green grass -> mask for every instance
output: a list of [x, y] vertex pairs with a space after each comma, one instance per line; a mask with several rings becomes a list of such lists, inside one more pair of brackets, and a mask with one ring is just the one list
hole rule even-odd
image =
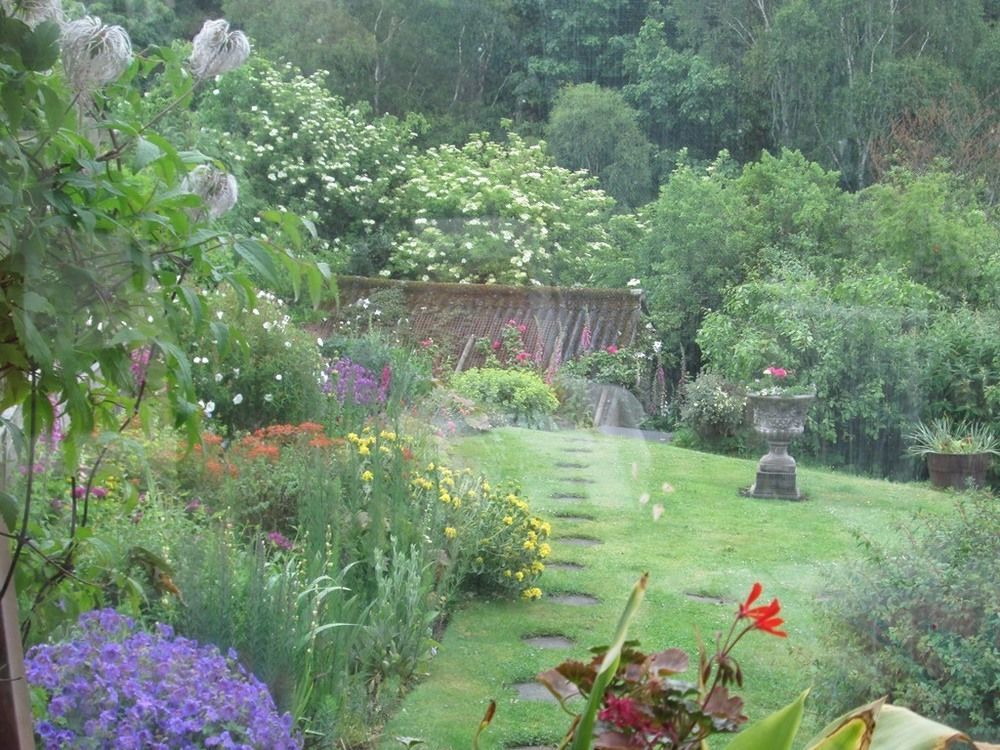
[[[506, 429], [453, 443], [451, 460], [483, 470], [491, 480], [520, 480], [534, 511], [553, 522], [552, 559], [585, 564], [580, 571], [545, 571], [539, 584], [545, 592], [585, 592], [602, 600], [596, 607], [570, 607], [542, 599], [537, 602], [473, 601], [454, 614], [426, 679], [414, 688], [383, 732], [380, 748], [400, 748], [395, 736], [420, 737], [431, 750], [466, 748], [490, 699], [498, 701], [496, 719], [480, 741], [482, 750], [555, 742], [569, 725], [568, 717], [552, 704], [521, 701], [511, 686], [570, 658], [586, 658], [588, 647], [607, 642], [634, 582], [645, 571], [651, 571], [650, 587], [632, 632], [648, 651], [677, 646], [695, 655], [696, 629], [708, 640], [730, 624], [736, 606], [757, 579], [765, 585], [764, 597], [779, 596], [790, 637], [782, 640], [759, 632], [744, 640], [735, 652], [747, 675], [743, 694], [751, 721], [787, 703], [812, 682], [814, 659], [822, 647], [824, 587], [838, 566], [858, 555], [858, 539], [888, 540], [899, 522], [919, 511], [946, 507], [942, 495], [918, 485], [903, 485], [799, 468], [799, 486], [808, 496], [807, 502], [747, 499], [737, 493], [754, 479], [755, 462], [703, 454], [667, 446], [585, 432], [557, 433]], [[524, 636], [561, 633], [577, 641], [570, 651], [541, 650], [523, 643]], [[559, 543], [559, 536], [587, 535], [604, 541], [598, 548], [578, 548]], [[820, 728], [822, 707], [811, 706], [800, 735], [804, 740]], [[556, 492], [581, 492], [587, 499], [552, 499]], [[693, 600], [687, 593], [721, 598], [725, 605]], [[558, 462], [585, 463], [586, 468], [556, 468]], [[559, 513], [586, 515], [588, 520], [561, 519]], [[653, 521], [653, 506], [665, 507], [660, 519]], [[587, 478], [592, 484], [568, 483], [568, 477]], [[567, 448], [592, 451], [588, 453], [565, 452]]]

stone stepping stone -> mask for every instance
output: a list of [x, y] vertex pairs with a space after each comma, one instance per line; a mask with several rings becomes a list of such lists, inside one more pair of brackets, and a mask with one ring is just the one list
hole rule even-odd
[[563, 635], [553, 634], [555, 635], [541, 635], [526, 637], [522, 639], [525, 643], [536, 648], [547, 649], [566, 649], [575, 646], [575, 641]]
[[555, 461], [554, 466], [558, 468], [579, 468], [577, 469], [589, 468], [589, 465], [584, 463], [579, 462], [565, 461], [561, 461], [556, 463]]
[[577, 606], [581, 607], [592, 606], [599, 604], [600, 600], [590, 595], [578, 593], [562, 593], [560, 594], [553, 594], [548, 597], [548, 600], [553, 603], [571, 606]]
[[559, 703], [553, 694], [542, 684], [535, 682], [514, 683], [512, 686], [516, 691], [519, 699], [527, 701]]
[[702, 594], [691, 592], [684, 592], [684, 596], [690, 600], [697, 602], [718, 605], [729, 605], [733, 603], [721, 597], [706, 594]]
[[558, 512], [553, 515], [561, 520], [576, 521], [594, 521], [596, 517], [586, 514], [576, 514], [568, 512]]
[[562, 500], [563, 499], [587, 499], [587, 494], [576, 492], [556, 492], [549, 496], [552, 499]]
[[595, 480], [585, 477], [563, 477], [559, 479], [559, 481], [577, 484], [595, 484]]
[[595, 547], [604, 543], [600, 540], [595, 538], [580, 536], [566, 536], [564, 537], [557, 537], [553, 538], [553, 541], [571, 546], [584, 547]]
[[556, 561], [554, 562], [549, 562], [545, 564], [545, 569], [551, 571], [568, 571], [570, 572], [583, 570], [585, 565], [573, 562], [568, 562]]
[[591, 448], [578, 448], [568, 447], [561, 450], [566, 453], [589, 454], [593, 452]]

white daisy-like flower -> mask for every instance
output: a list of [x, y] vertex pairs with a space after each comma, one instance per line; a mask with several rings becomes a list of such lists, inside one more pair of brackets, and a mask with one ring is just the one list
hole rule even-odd
[[242, 403], [243, 401], [243, 397], [242, 393], [238, 393], [233, 397], [232, 402], [234, 405], [238, 405]]
[[63, 65], [72, 88], [79, 94], [86, 95], [117, 79], [130, 65], [132, 58], [132, 44], [127, 32], [120, 26], [104, 25], [98, 17], [87, 16], [67, 24], [63, 29], [61, 40]]
[[223, 19], [206, 20], [202, 28], [194, 38], [192, 52], [189, 63], [193, 75], [201, 80], [220, 75], [241, 66], [250, 55], [251, 48], [249, 40], [242, 31], [230, 31], [228, 22]]

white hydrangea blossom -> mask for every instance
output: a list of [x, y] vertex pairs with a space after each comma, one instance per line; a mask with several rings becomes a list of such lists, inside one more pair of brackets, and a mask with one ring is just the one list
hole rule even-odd
[[221, 216], [233, 208], [238, 200], [238, 185], [234, 176], [222, 170], [206, 165], [198, 165], [186, 176], [181, 186], [182, 192], [189, 192], [200, 196], [205, 204], [210, 218], [214, 219]]
[[63, 11], [60, 0], [0, 0], [0, 5], [6, 13], [17, 18], [32, 28], [45, 21], [51, 20], [61, 23], [63, 19]]
[[192, 52], [189, 62], [192, 74], [199, 80], [207, 79], [237, 68], [247, 60], [251, 51], [249, 39], [242, 31], [230, 31], [228, 22], [223, 19], [206, 20], [202, 28], [194, 38]]
[[132, 58], [132, 44], [127, 32], [120, 26], [104, 25], [98, 17], [88, 16], [65, 25], [61, 40], [63, 65], [72, 88], [79, 94], [86, 95], [117, 79], [130, 65]]

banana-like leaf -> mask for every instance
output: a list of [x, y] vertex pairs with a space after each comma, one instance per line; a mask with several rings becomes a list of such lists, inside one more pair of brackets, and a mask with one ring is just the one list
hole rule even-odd
[[998, 747], [974, 742], [966, 734], [922, 716], [902, 707], [886, 705], [883, 709], [878, 721], [871, 750], [894, 750], [899, 747], [909, 750], [957, 750], [961, 748], [983, 750]]
[[646, 591], [649, 574], [645, 572], [635, 585], [617, 626], [613, 642], [604, 656], [601, 666], [585, 710], [581, 716], [574, 735], [571, 750], [590, 750], [593, 740], [593, 730], [606, 688], [617, 671], [623, 645], [626, 639], [628, 628], [637, 611]]
[[728, 750], [789, 750], [799, 727], [803, 713], [804, 703], [810, 690], [805, 690], [795, 701], [740, 731], [728, 746]]
[[829, 724], [808, 746], [808, 750], [869, 750], [878, 720], [885, 703], [885, 697], [876, 701], [852, 710]]

